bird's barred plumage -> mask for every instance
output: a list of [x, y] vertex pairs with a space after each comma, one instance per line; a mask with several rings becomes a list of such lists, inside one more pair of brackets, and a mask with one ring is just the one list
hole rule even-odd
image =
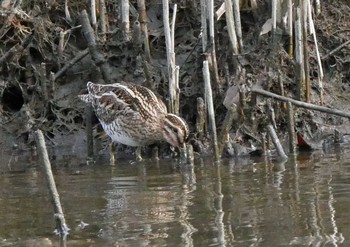
[[98, 118], [106, 133], [110, 136], [113, 141], [132, 146], [139, 146], [148, 145], [160, 141], [166, 141], [172, 145], [178, 147], [182, 146], [188, 137], [189, 129], [187, 124], [184, 119], [176, 115], [168, 113], [165, 105], [159, 97], [148, 88], [138, 85], [129, 83], [125, 84], [118, 83], [105, 85], [88, 82], [87, 84], [88, 94], [83, 95], [79, 95], [79, 98], [86, 103], [91, 103]]

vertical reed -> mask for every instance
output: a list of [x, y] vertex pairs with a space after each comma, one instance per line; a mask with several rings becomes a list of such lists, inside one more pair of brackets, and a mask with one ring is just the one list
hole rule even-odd
[[296, 84], [297, 92], [296, 96], [297, 100], [302, 100], [302, 97], [304, 89], [304, 74], [305, 76], [303, 61], [304, 63], [303, 56], [303, 42], [302, 44], [303, 37], [302, 33], [301, 16], [301, 11], [299, 7], [297, 7], [296, 10], [295, 31], [295, 54], [294, 52], [296, 63]]
[[108, 23], [108, 18], [106, 5], [105, 0], [99, 0], [99, 4], [100, 20], [100, 31], [101, 29], [100, 41], [105, 42], [106, 42], [107, 37], [106, 36], [109, 28]]
[[219, 161], [220, 157], [218, 145], [218, 142], [216, 128], [215, 115], [213, 102], [211, 85], [210, 80], [210, 75], [208, 61], [206, 60], [204, 61], [203, 62], [203, 73], [205, 88], [205, 94], [207, 103], [209, 119], [209, 123], [211, 128], [212, 137], [214, 148], [215, 161]]
[[90, 0], [90, 10], [91, 24], [96, 34], [97, 34], [97, 26], [96, 9], [96, 1], [94, 0]]
[[176, 95], [175, 76], [175, 60], [174, 45], [174, 40], [172, 40], [172, 37], [174, 37], [171, 32], [169, 21], [169, 5], [168, 0], [162, 0], [163, 4], [163, 19], [165, 38], [166, 43], [167, 59], [168, 72], [169, 86], [169, 111], [174, 114], [174, 110], [175, 103], [174, 105]]
[[130, 39], [130, 29], [129, 12], [130, 7], [129, 4], [129, 0], [121, 0], [121, 14], [122, 24], [122, 28], [124, 32], [124, 39], [125, 41], [129, 41]]
[[[240, 1], [238, 0], [233, 0], [233, 12], [235, 25], [237, 38], [238, 39], [239, 49], [241, 52], [243, 49], [243, 45], [242, 32], [241, 25], [240, 8]], [[226, 9], [226, 13], [229, 7], [227, 1], [225, 0]], [[231, 8], [232, 8], [232, 3], [230, 4]], [[231, 1], [232, 0], [228, 1], [231, 2]], [[238, 52], [237, 53], [238, 55]]]
[[289, 102], [287, 103], [288, 117], [288, 126], [289, 144], [289, 151], [291, 154], [295, 154], [296, 150], [295, 149], [295, 130], [294, 117], [294, 113], [293, 106], [291, 102]]
[[[225, 12], [227, 27], [230, 41], [232, 50], [235, 54], [238, 54], [239, 51], [238, 46], [236, 31], [236, 27], [235, 22], [233, 18], [232, 1], [232, 0], [225, 0], [226, 11]], [[235, 1], [237, 0], [234, 0]], [[238, 7], [239, 9], [239, 6]]]
[[220, 91], [221, 91], [221, 87], [219, 78], [217, 62], [216, 57], [216, 49], [215, 40], [214, 11], [214, 0], [207, 0], [207, 11], [209, 23], [209, 32], [210, 52], [210, 63], [211, 71], [212, 71], [214, 75], [213, 76], [216, 86], [216, 88]]
[[137, 1], [139, 12], [139, 19], [141, 27], [141, 31], [143, 32], [144, 46], [145, 60], [148, 62], [150, 62], [151, 58], [149, 42], [148, 36], [147, 17], [146, 9], [145, 0], [139, 0]]

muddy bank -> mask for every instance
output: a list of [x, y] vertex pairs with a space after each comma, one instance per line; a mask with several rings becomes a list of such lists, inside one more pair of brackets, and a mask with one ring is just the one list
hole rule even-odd
[[[44, 4], [39, 1], [21, 1], [20, 5], [16, 5], [15, 1], [3, 1], [1, 8], [0, 50], [2, 55], [12, 51], [7, 57], [2, 56], [0, 67], [0, 101], [1, 147], [8, 149], [14, 148], [27, 149], [35, 143], [31, 131], [37, 127], [44, 131], [48, 144], [53, 147], [74, 145], [76, 139], [79, 147], [84, 145], [85, 105], [76, 97], [85, 87], [88, 80], [99, 82], [104, 80], [100, 65], [102, 62], [110, 80], [106, 83], [125, 81], [131, 81], [149, 86], [161, 95], [166, 103], [168, 99], [168, 86], [166, 50], [162, 16], [162, 6], [156, 1], [147, 1], [146, 9], [151, 60], [145, 56], [144, 45], [138, 40], [140, 22], [137, 16], [137, 2], [131, 1], [130, 21], [132, 33], [130, 41], [125, 40], [122, 24], [120, 20], [120, 6], [116, 3], [108, 2], [106, 6], [108, 26], [107, 33], [98, 32], [97, 49], [102, 56], [101, 61], [96, 61], [89, 53], [87, 42], [81, 29], [81, 14], [83, 10], [89, 10], [89, 3], [80, 1], [76, 1], [68, 6], [69, 17], [63, 3], [54, 1]], [[268, 121], [265, 98], [259, 97], [253, 98], [248, 89], [253, 85], [281, 95], [281, 84], [285, 96], [293, 98], [297, 95], [295, 82], [296, 70], [295, 61], [288, 53], [288, 36], [281, 34], [276, 45], [272, 46], [270, 33], [260, 35], [263, 25], [270, 17], [270, 6], [262, 0], [255, 9], [246, 1], [242, 1], [241, 12], [242, 32], [244, 48], [239, 56], [232, 56], [225, 18], [223, 17], [215, 21], [218, 82], [213, 84], [214, 100], [217, 126], [219, 133], [227, 111], [223, 103], [226, 91], [235, 84], [247, 88], [244, 108], [236, 114], [228, 142], [248, 147], [252, 144], [257, 147], [262, 147], [261, 136]], [[350, 79], [349, 44], [331, 54], [331, 51], [348, 41], [350, 26], [349, 8], [346, 0], [330, 2], [322, 1], [321, 10], [317, 17], [314, 13], [315, 25], [324, 73], [324, 99], [321, 103], [315, 45], [312, 39], [308, 37], [310, 77], [311, 87], [311, 103], [318, 104], [347, 111], [350, 105], [348, 96]], [[196, 134], [197, 112], [197, 97], [204, 97], [202, 63], [207, 54], [203, 52], [201, 44], [201, 18], [200, 5], [191, 1], [173, 1], [170, 8], [172, 13], [173, 3], [178, 3], [175, 32], [175, 42], [176, 62], [180, 67], [179, 75], [180, 89], [180, 111], [191, 127], [191, 142], [197, 152], [208, 152], [209, 136], [206, 132], [204, 136]], [[348, 119], [298, 108], [295, 112], [296, 131], [317, 144], [338, 129], [343, 134], [347, 134]], [[281, 140], [286, 140], [287, 118], [284, 105], [277, 101], [270, 101], [275, 113], [276, 128]], [[95, 118], [95, 135], [98, 135], [98, 122]], [[215, 10], [219, 9], [221, 2], [215, 0]], [[102, 140], [100, 150], [104, 150], [106, 140]], [[228, 149], [225, 154], [232, 153]]]

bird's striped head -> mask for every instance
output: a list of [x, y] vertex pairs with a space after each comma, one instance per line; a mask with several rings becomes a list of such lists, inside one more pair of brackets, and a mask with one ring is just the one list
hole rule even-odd
[[88, 103], [92, 103], [95, 96], [100, 89], [100, 87], [103, 85], [92, 83], [90, 80], [87, 84], [87, 86], [88, 94], [86, 94], [78, 95], [78, 96], [83, 102]]
[[180, 117], [176, 115], [170, 113], [166, 115], [164, 122], [163, 130], [163, 134], [164, 140], [168, 142], [170, 144], [175, 147], [180, 147], [181, 147], [181, 149], [188, 140], [189, 132], [189, 128], [185, 120]]

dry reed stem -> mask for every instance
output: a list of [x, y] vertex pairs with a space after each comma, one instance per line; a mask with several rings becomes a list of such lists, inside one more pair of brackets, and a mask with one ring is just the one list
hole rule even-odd
[[283, 101], [287, 102], [291, 102], [293, 105], [307, 109], [314, 110], [322, 112], [339, 116], [343, 117], [350, 118], [350, 113], [348, 112], [335, 109], [333, 109], [317, 105], [296, 100], [291, 98], [280, 96], [282, 95], [275, 94], [265, 90], [256, 88], [252, 88], [251, 92], [259, 94], [265, 96], [277, 99]]
[[291, 154], [295, 154], [296, 150], [295, 149], [295, 128], [294, 117], [294, 113], [293, 106], [291, 102], [289, 102], [287, 103], [288, 117], [288, 126], [289, 144], [289, 151]]
[[295, 52], [294, 52], [296, 63], [296, 85], [297, 91], [296, 98], [301, 101], [304, 89], [304, 75], [305, 75], [304, 71], [304, 67], [303, 62], [304, 64], [303, 53], [303, 41], [301, 15], [301, 11], [299, 7], [297, 7], [296, 10], [295, 31]]
[[[320, 96], [320, 101], [322, 105], [323, 103], [323, 80], [324, 76], [321, 58], [320, 55], [318, 44], [316, 33], [313, 18], [312, 20], [311, 5], [310, 0], [307, 0], [308, 16], [310, 23], [310, 33], [312, 34], [314, 41], [316, 53], [318, 68], [319, 71], [318, 76], [318, 84]], [[350, 42], [350, 41], [348, 42], [349, 44]]]
[[41, 161], [44, 168], [45, 176], [47, 181], [52, 203], [54, 208], [54, 213], [56, 221], [56, 225], [59, 235], [64, 238], [68, 235], [68, 231], [70, 230], [67, 226], [65, 220], [61, 204], [58, 192], [53, 175], [49, 158], [43, 134], [41, 130], [35, 130], [35, 138], [39, 156]]
[[207, 23], [207, 0], [202, 0], [200, 1], [201, 5], [201, 28], [202, 46], [202, 50], [204, 54], [207, 50], [208, 44], [208, 40]]
[[90, 10], [91, 20], [91, 24], [96, 34], [97, 34], [97, 26], [96, 9], [96, 1], [94, 0], [90, 0]]
[[211, 70], [214, 75], [213, 76], [218, 91], [221, 91], [221, 88], [219, 76], [217, 63], [216, 56], [215, 34], [214, 21], [214, 0], [207, 0], [207, 6], [209, 25], [209, 31], [210, 51], [210, 64]]
[[[233, 13], [235, 25], [237, 38], [239, 46], [239, 50], [242, 51], [243, 49], [243, 42], [241, 24], [240, 9], [240, 5], [239, 0], [233, 0]], [[232, 3], [231, 3], [230, 7], [231, 5], [231, 9], [232, 7]], [[228, 6], [229, 5], [226, 5], [226, 9]], [[226, 0], [225, 0], [225, 4], [226, 2]], [[227, 12], [227, 9], [226, 10]]]
[[267, 127], [267, 131], [272, 141], [273, 142], [277, 152], [278, 156], [283, 160], [289, 159], [288, 158], [288, 157], [285, 153], [278, 137], [272, 124], [268, 124]]
[[[238, 54], [239, 52], [237, 38], [236, 31], [236, 27], [235, 22], [233, 16], [232, 4], [232, 0], [225, 0], [226, 11], [225, 12], [227, 26], [230, 42], [232, 50], [235, 54]], [[233, 0], [235, 1], [237, 0]]]
[[206, 60], [204, 61], [203, 62], [203, 73], [205, 88], [205, 95], [207, 104], [209, 120], [209, 124], [211, 128], [212, 137], [214, 149], [214, 153], [215, 159], [218, 162], [220, 158], [218, 144], [217, 134], [216, 130], [215, 113], [214, 109], [212, 92], [210, 80], [210, 75], [208, 61]]
[[175, 103], [176, 94], [175, 89], [176, 91], [175, 72], [175, 54], [173, 49], [174, 45], [174, 40], [172, 40], [172, 36], [169, 21], [169, 5], [168, 0], [162, 0], [163, 4], [163, 20], [165, 37], [167, 54], [168, 77], [169, 81], [169, 112], [174, 113], [175, 111]]
[[106, 5], [105, 0], [99, 0], [99, 5], [100, 19], [99, 24], [100, 22], [100, 29], [101, 31], [100, 40], [102, 43], [106, 42], [107, 37], [106, 35], [108, 31], [109, 27], [108, 22], [108, 18]]
[[311, 102], [311, 88], [309, 72], [310, 71], [309, 62], [309, 53], [307, 37], [308, 35], [308, 27], [307, 23], [308, 19], [307, 2], [307, 0], [304, 0], [301, 5], [302, 15], [302, 19], [303, 25], [302, 23], [303, 41], [302, 39], [303, 45], [303, 63], [305, 83], [305, 93], [304, 91], [306, 102]]
[[137, 1], [139, 12], [139, 19], [141, 27], [141, 31], [143, 32], [144, 46], [145, 60], [148, 62], [150, 62], [151, 58], [149, 42], [148, 36], [147, 17], [145, 2], [145, 0], [139, 0]]
[[129, 12], [130, 7], [129, 4], [129, 0], [121, 0], [121, 14], [122, 24], [122, 28], [124, 32], [124, 39], [125, 41], [129, 41], [130, 39], [130, 29]]

